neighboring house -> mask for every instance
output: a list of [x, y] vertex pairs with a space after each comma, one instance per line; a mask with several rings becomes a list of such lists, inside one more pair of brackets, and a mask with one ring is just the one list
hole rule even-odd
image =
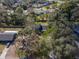
[[41, 31], [39, 32], [46, 31], [47, 30], [47, 26], [49, 25], [45, 24], [37, 24], [35, 28], [36, 31]]
[[5, 41], [6, 42], [10, 41], [11, 42], [12, 40], [13, 42], [16, 37], [17, 33], [16, 32], [4, 31], [6, 32], [1, 32], [0, 35], [0, 41]]

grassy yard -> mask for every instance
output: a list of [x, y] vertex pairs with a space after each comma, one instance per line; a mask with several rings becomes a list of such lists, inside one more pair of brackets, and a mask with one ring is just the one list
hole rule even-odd
[[4, 44], [0, 44], [0, 55], [5, 47], [5, 45]]

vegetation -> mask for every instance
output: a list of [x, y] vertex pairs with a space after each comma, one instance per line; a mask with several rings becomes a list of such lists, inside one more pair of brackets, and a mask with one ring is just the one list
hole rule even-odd
[[6, 46], [6, 42], [4, 43], [5, 42], [0, 42], [0, 55], [1, 55]]
[[[22, 51], [26, 51], [24, 53], [26, 52], [25, 57], [26, 55], [31, 57], [35, 56], [33, 57], [36, 59], [36, 57], [40, 58], [41, 59], [48, 59], [51, 55], [52, 57], [50, 58], [63, 59], [75, 59], [76, 54], [73, 52], [75, 52], [77, 48], [75, 44], [75, 40], [78, 39], [77, 34], [74, 33], [74, 29], [72, 29], [73, 25], [74, 27], [75, 21], [72, 21], [72, 15], [71, 11], [76, 7], [77, 7], [76, 3], [72, 2], [74, 3], [70, 2], [65, 2], [65, 3], [61, 5], [57, 8], [60, 8], [53, 13], [52, 14], [51, 12], [47, 18], [47, 15], [40, 17], [42, 16], [35, 16], [37, 17], [36, 20], [45, 18], [49, 21], [46, 22], [48, 23], [47, 30], [40, 35], [37, 34], [35, 30], [32, 29], [33, 26], [29, 25], [30, 29], [31, 28], [30, 32], [28, 28], [28, 31], [26, 26], [25, 28], [27, 29], [23, 32], [21, 33], [25, 33], [24, 37], [23, 41], [24, 40], [25, 44], [22, 45], [25, 47], [27, 47]], [[36, 23], [30, 23], [28, 24], [33, 24], [33, 25]], [[22, 41], [21, 41], [22, 44], [24, 42]], [[33, 15], [32, 19], [34, 17]], [[27, 38], [26, 38], [27, 36], [29, 37]], [[29, 39], [29, 44], [28, 42]], [[30, 20], [32, 20], [31, 18]], [[28, 32], [30, 33], [27, 33]], [[30, 35], [30, 38], [29, 36]], [[29, 46], [26, 46], [27, 45]]]
[[[79, 33], [76, 32], [73, 27], [75, 27], [75, 25], [79, 24], [78, 17], [79, 15], [76, 16], [73, 14], [77, 12], [72, 11], [76, 8], [78, 8], [77, 4], [78, 2], [70, 0], [69, 1], [65, 0], [64, 3], [56, 2], [53, 4], [52, 4], [53, 6], [51, 7], [55, 9], [55, 11], [50, 13], [44, 14], [38, 14], [40, 15], [33, 13], [35, 12], [31, 12], [27, 15], [24, 15], [23, 12], [24, 10], [22, 6], [17, 6], [19, 7], [15, 8], [14, 13], [9, 15], [5, 16], [5, 19], [7, 19], [5, 23], [5, 25], [16, 26], [23, 26], [24, 24], [24, 28], [21, 30], [20, 31], [18, 35], [18, 36], [16, 43], [18, 44], [16, 48], [17, 48], [17, 51], [16, 51], [19, 57], [27, 57], [33, 59], [50, 59], [48, 58], [57, 59], [75, 59], [76, 55], [75, 53], [78, 48], [75, 42], [79, 37], [79, 35], [78, 37]], [[44, 24], [45, 26], [44, 22], [45, 23], [47, 24], [46, 29], [47, 30], [43, 31], [43, 26]], [[37, 26], [37, 25], [41, 25], [42, 26]], [[43, 25], [42, 24], [43, 22]]]

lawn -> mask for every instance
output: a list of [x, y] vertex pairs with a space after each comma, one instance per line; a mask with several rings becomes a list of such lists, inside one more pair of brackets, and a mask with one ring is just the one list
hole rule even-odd
[[0, 28], [0, 31], [19, 31], [24, 28]]
[[0, 54], [1, 54], [5, 47], [5, 45], [4, 44], [0, 44]]

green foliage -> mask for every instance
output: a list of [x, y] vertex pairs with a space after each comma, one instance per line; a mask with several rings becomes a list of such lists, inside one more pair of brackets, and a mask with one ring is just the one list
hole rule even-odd
[[[69, 27], [74, 25], [74, 22], [69, 21], [71, 20], [72, 13], [71, 15], [71, 10], [75, 8], [76, 6], [76, 4], [70, 1], [68, 2], [67, 0], [66, 2], [59, 6], [57, 11], [56, 9], [55, 12], [49, 14], [45, 14], [41, 16], [37, 16], [34, 14], [30, 14], [26, 17], [25, 22], [26, 24], [24, 25], [26, 25], [24, 29], [24, 30], [21, 31], [22, 35], [23, 35], [26, 37], [24, 38], [25, 42], [21, 41], [21, 42], [23, 45], [23, 46], [25, 49], [20, 52], [21, 53], [22, 51], [26, 51], [24, 52], [22, 53], [26, 56], [26, 54], [24, 54], [26, 52], [28, 56], [29, 55], [31, 55], [41, 58], [39, 59], [44, 59], [43, 57], [47, 58], [48, 59], [49, 55], [50, 52], [53, 51], [55, 56], [56, 56], [57, 59], [73, 59], [75, 58], [75, 54], [72, 52], [76, 52], [75, 51], [77, 47], [76, 48], [74, 40], [78, 37], [74, 34], [73, 29], [72, 29]], [[44, 32], [43, 33], [41, 36], [38, 36], [33, 28], [35, 25], [34, 19], [35, 20], [40, 20], [40, 19], [44, 20], [44, 19], [48, 20], [48, 27], [46, 31]]]
[[23, 8], [21, 8], [20, 6], [16, 8], [15, 12], [19, 14], [22, 14], [23, 12]]
[[53, 30], [49, 33], [51, 33], [52, 40], [51, 38], [52, 42], [52, 44], [53, 50], [55, 54], [57, 57], [57, 59], [74, 59], [75, 55], [71, 52], [74, 51], [75, 51], [76, 48], [74, 44], [74, 41], [76, 38], [74, 34], [71, 33], [73, 33], [73, 29], [72, 29], [69, 27], [73, 25], [73, 22], [69, 21], [71, 17], [71, 14], [70, 16], [71, 12], [70, 14], [71, 10], [74, 8], [73, 4], [67, 3], [64, 4], [59, 7], [60, 8], [59, 11], [58, 10], [55, 14], [57, 15], [52, 14], [51, 16], [50, 14], [49, 23], [49, 28], [53, 28], [54, 25], [54, 27], [57, 31], [56, 30], [54, 34], [53, 32], [52, 34]]
[[17, 49], [16, 52], [20, 58], [22, 57], [26, 57], [24, 56], [27, 55], [27, 53], [25, 51]]
[[[19, 7], [17, 7], [15, 11], [13, 10], [11, 10], [15, 12], [13, 13], [7, 13], [7, 11], [5, 12], [1, 12], [2, 17], [1, 15], [0, 19], [1, 17], [1, 26], [23, 26], [24, 24], [25, 15], [23, 15], [23, 8]], [[10, 12], [11, 12], [11, 11], [10, 10]]]

